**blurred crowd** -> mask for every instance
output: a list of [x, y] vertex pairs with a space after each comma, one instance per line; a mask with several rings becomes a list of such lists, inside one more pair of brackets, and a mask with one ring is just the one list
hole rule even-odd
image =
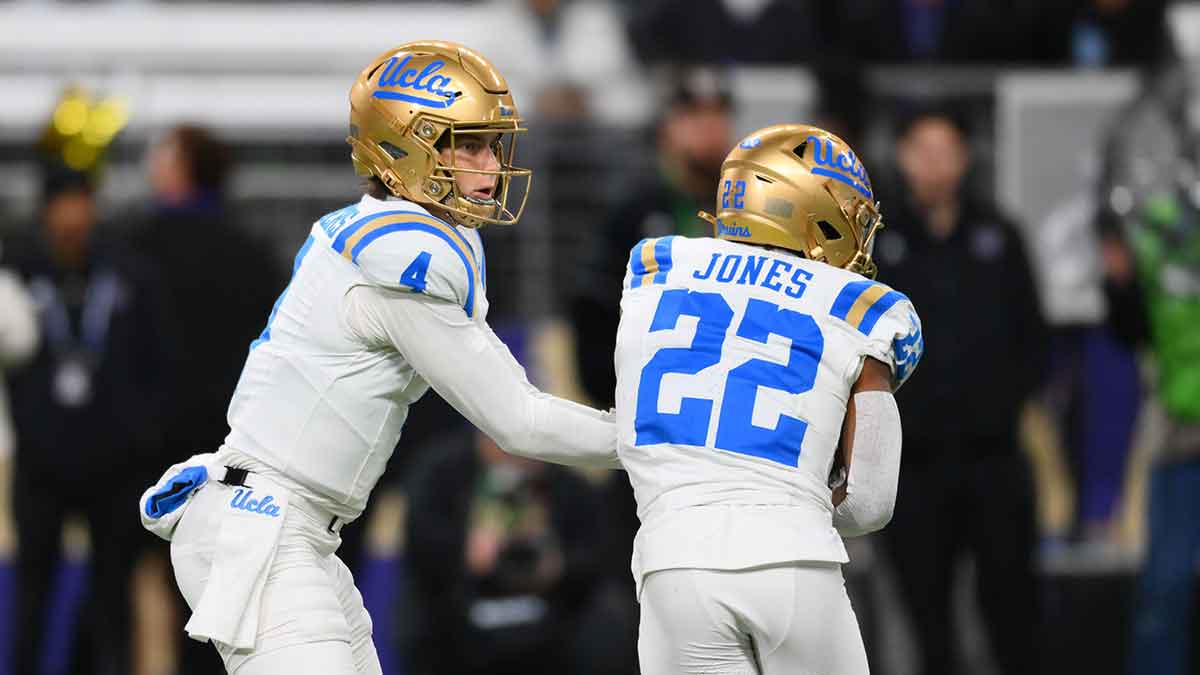
[[[721, 161], [734, 143], [737, 105], [722, 66], [749, 63], [804, 66], [818, 73], [817, 123], [866, 148], [869, 128], [887, 130], [880, 151], [868, 159], [887, 225], [875, 244], [880, 280], [908, 294], [922, 315], [927, 343], [921, 370], [898, 394], [905, 434], [899, 501], [890, 527], [853, 548], [849, 580], [875, 672], [937, 675], [969, 671], [964, 624], [978, 625], [992, 673], [1060, 672], [1172, 675], [1195, 672], [1194, 581], [1200, 537], [1200, 127], [1195, 117], [1200, 91], [1165, 29], [1166, 0], [846, 0], [666, 0], [607, 3], [531, 0], [513, 3], [537, 19], [549, 59], [572, 63], [563, 33], [579, 12], [613, 12], [639, 63], [667, 65], [653, 123], [637, 138], [654, 150], [646, 176], [611, 175], [594, 217], [569, 239], [570, 272], [556, 270], [550, 306], [571, 328], [573, 346], [558, 373], [540, 372], [542, 342], [520, 309], [521, 250], [511, 232], [486, 232], [500, 335], [542, 381], [561, 380], [600, 408], [613, 405], [613, 353], [621, 283], [630, 247], [644, 237], [708, 234], [696, 211], [713, 207]], [[134, 570], [168, 552], [139, 528], [131, 507], [160, 466], [218, 446], [227, 431], [224, 414], [250, 342], [261, 332], [289, 272], [284, 258], [246, 225], [229, 192], [239, 158], [212, 128], [183, 122], [158, 132], [142, 151], [146, 202], [102, 209], [103, 164], [72, 167], [54, 152], [29, 150], [40, 177], [33, 222], [0, 221], [0, 460], [8, 463], [15, 550], [2, 674], [61, 672], [121, 675], [139, 672]], [[637, 608], [629, 566], [637, 519], [629, 483], [622, 473], [586, 475], [507, 456], [431, 393], [413, 411], [383, 487], [405, 496], [396, 567], [404, 591], [383, 606], [391, 631], [375, 636], [397, 672], [424, 675], [534, 673], [636, 673]], [[1142, 93], [1116, 117], [1095, 152], [1101, 167], [1079, 194], [1066, 195], [1045, 223], [1017, 223], [973, 175], [986, 163], [989, 131], [963, 100], [916, 95], [878, 106], [862, 80], [864, 63], [1140, 67]], [[1070, 594], [1052, 584], [1056, 560], [1119, 560], [1124, 544], [1119, 521], [1134, 449], [1149, 408], [1162, 411], [1145, 496], [1143, 554], [1134, 568], [1111, 567], [1118, 594], [1073, 612]], [[52, 636], [65, 521], [73, 515], [87, 525], [90, 580], [67, 636]], [[1033, 428], [1039, 419], [1051, 430], [1074, 506], [1069, 522], [1046, 526]], [[160, 563], [156, 580], [176, 606], [164, 610], [178, 673], [218, 673], [221, 665], [209, 646], [178, 638], [187, 611]], [[527, 106], [530, 126], [586, 116], [591, 103], [566, 80]], [[370, 513], [344, 529], [340, 554], [359, 576], [378, 555], [365, 536]], [[1113, 639], [1106, 661], [1057, 660], [1077, 620], [1086, 634]], [[902, 671], [885, 648], [887, 595], [905, 619], [914, 655]], [[960, 620], [961, 590], [973, 596], [974, 622]]]

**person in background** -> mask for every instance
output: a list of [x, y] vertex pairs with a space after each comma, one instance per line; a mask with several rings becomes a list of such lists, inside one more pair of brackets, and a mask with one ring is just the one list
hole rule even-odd
[[642, 2], [630, 11], [629, 34], [638, 57], [645, 63], [725, 64], [731, 63], [802, 64], [823, 56], [835, 41], [823, 19], [830, 4], [813, 0], [661, 0], [654, 2]]
[[[21, 366], [33, 356], [39, 340], [37, 318], [33, 303], [19, 277], [5, 266], [4, 251], [0, 246], [0, 520], [0, 531], [11, 532], [11, 482], [12, 460], [15, 449], [15, 439], [7, 395], [7, 388], [4, 375], [6, 371]], [[0, 535], [0, 555], [7, 556], [10, 552], [11, 540], [8, 536]]]
[[608, 635], [581, 632], [593, 603], [600, 568], [602, 511], [592, 486], [570, 470], [509, 455], [483, 434], [464, 424], [459, 431], [441, 436], [416, 456], [409, 479], [408, 557], [411, 606], [405, 645], [414, 675], [512, 675], [534, 673], [613, 673], [600, 663], [582, 656], [595, 639], [611, 646]]
[[229, 150], [209, 129], [185, 123], [168, 130], [149, 147], [146, 164], [152, 196], [149, 212], [134, 239], [141, 252], [161, 267], [164, 295], [171, 308], [172, 329], [178, 341], [175, 385], [167, 442], [169, 459], [181, 459], [201, 448], [215, 447], [228, 432], [225, 413], [230, 392], [236, 384], [250, 343], [262, 331], [264, 319], [285, 282], [280, 265], [267, 244], [238, 225], [225, 196], [232, 161]]
[[[1128, 672], [1134, 675], [1183, 675], [1190, 672], [1188, 664], [1194, 633], [1195, 568], [1200, 556], [1200, 418], [1200, 242], [1199, 205], [1186, 202], [1184, 195], [1157, 195], [1121, 230], [1107, 232], [1104, 244], [1105, 269], [1115, 293], [1127, 295], [1126, 302], [1142, 309], [1148, 321], [1141, 342], [1148, 345], [1158, 365], [1158, 394], [1168, 414], [1168, 434], [1149, 476], [1147, 514], [1148, 545], [1138, 585], [1133, 624], [1133, 638]], [[1140, 298], [1128, 298], [1129, 291], [1140, 292]]]
[[[145, 163], [152, 198], [133, 235], [133, 243], [146, 258], [159, 265], [172, 333], [178, 347], [171, 355], [174, 372], [162, 458], [174, 462], [202, 449], [217, 446], [228, 432], [225, 416], [229, 393], [236, 385], [250, 342], [261, 332], [263, 321], [284, 281], [279, 265], [267, 244], [238, 225], [225, 196], [233, 160], [227, 147], [208, 128], [184, 123], [167, 130], [149, 145]], [[192, 640], [180, 641], [180, 669], [184, 675], [208, 672], [219, 666], [210, 648]], [[173, 583], [171, 596], [176, 598], [181, 620], [188, 614]]]
[[881, 281], [905, 290], [921, 311], [928, 348], [922, 374], [896, 396], [904, 419], [904, 451], [897, 507], [883, 540], [893, 562], [901, 594], [913, 616], [923, 675], [955, 673], [950, 599], [958, 563], [966, 553], [975, 560], [979, 606], [996, 661], [1005, 675], [1036, 673], [1037, 594], [1034, 567], [1036, 528], [1031, 468], [1018, 443], [1018, 420], [1024, 405], [1039, 384], [1047, 343], [1029, 263], [1016, 228], [993, 204], [966, 187], [970, 155], [965, 125], [951, 109], [932, 104], [909, 111], [898, 126], [897, 154], [903, 190], [879, 198], [889, 214], [874, 249]]
[[578, 367], [585, 392], [602, 408], [613, 404], [615, 377], [612, 360], [622, 282], [620, 274], [628, 259], [630, 247], [643, 238], [675, 234], [694, 236], [710, 234], [709, 227], [696, 217], [697, 212], [711, 204], [715, 195], [722, 161], [733, 143], [732, 100], [725, 83], [715, 70], [698, 69], [685, 72], [672, 79], [663, 114], [657, 126], [658, 170], [652, 181], [634, 187], [627, 198], [615, 207], [602, 227], [585, 239], [579, 282], [568, 301], [570, 317], [576, 331]]
[[[4, 260], [0, 257], [0, 462], [7, 464], [14, 450], [15, 440], [3, 376], [4, 372], [22, 365], [32, 357], [38, 344], [38, 324], [34, 306], [23, 284], [14, 272], [3, 266]], [[0, 249], [1, 257], [4, 251]]]
[[158, 281], [143, 263], [97, 229], [97, 208], [91, 176], [61, 167], [49, 167], [44, 174], [39, 229], [33, 239], [15, 251], [11, 264], [27, 284], [37, 309], [42, 341], [30, 364], [12, 373], [10, 394], [17, 439], [13, 494], [18, 550], [12, 674], [35, 675], [41, 672], [52, 586], [60, 557], [60, 541], [66, 516], [76, 512], [89, 526], [91, 579], [78, 626], [81, 638], [72, 655], [73, 672], [97, 675], [126, 675], [131, 672], [131, 574], [143, 541], [130, 509], [163, 445], [171, 345], [165, 325]]
[[1191, 64], [1177, 63], [1158, 71], [1112, 126], [1105, 151], [1106, 173], [1101, 194], [1107, 197], [1101, 227], [1101, 248], [1110, 305], [1109, 327], [1133, 346], [1148, 346], [1157, 367], [1155, 392], [1167, 416], [1166, 435], [1150, 469], [1147, 488], [1146, 522], [1147, 544], [1134, 602], [1131, 645], [1125, 672], [1134, 675], [1182, 675], [1195, 671], [1195, 574], [1200, 552], [1200, 387], [1200, 204], [1196, 194], [1197, 132], [1188, 115], [1200, 98]]

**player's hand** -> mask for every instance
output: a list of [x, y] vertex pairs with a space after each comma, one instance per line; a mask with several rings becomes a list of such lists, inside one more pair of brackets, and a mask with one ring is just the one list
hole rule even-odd
[[844, 481], [843, 484], [833, 490], [832, 495], [832, 502], [834, 507], [837, 508], [845, 499], [847, 495], [846, 483]]

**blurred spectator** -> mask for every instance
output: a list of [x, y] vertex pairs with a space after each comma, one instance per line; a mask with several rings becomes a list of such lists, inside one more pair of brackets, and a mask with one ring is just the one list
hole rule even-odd
[[519, 102], [527, 118], [535, 112], [540, 122], [577, 120], [595, 112], [609, 120], [628, 119], [644, 112], [636, 102], [645, 98], [636, 79], [626, 76], [636, 66], [623, 23], [612, 3], [572, 0], [489, 0], [497, 15], [508, 19], [505, 53], [510, 62], [524, 64], [524, 80], [536, 93], [536, 100]]
[[7, 370], [21, 365], [32, 357], [38, 343], [38, 329], [34, 306], [21, 280], [10, 270], [0, 267], [0, 461], [7, 461], [11, 456], [15, 445], [15, 441], [3, 374]]
[[595, 603], [601, 543], [601, 512], [591, 485], [567, 469], [510, 456], [483, 434], [465, 426], [460, 432], [442, 436], [421, 453], [410, 476], [408, 538], [412, 620], [406, 623], [409, 634], [405, 640], [414, 675], [508, 675], [546, 673], [621, 673], [592, 660], [595, 643], [612, 647], [610, 635], [580, 632], [579, 627], [593, 625], [586, 615]]
[[1036, 232], [1035, 262], [1040, 271], [1042, 297], [1048, 323], [1052, 326], [1052, 364], [1045, 398], [1057, 422], [1075, 480], [1075, 519], [1069, 536], [1084, 546], [1081, 551], [1101, 554], [1110, 553], [1117, 540], [1116, 513], [1124, 485], [1127, 464], [1140, 405], [1139, 375], [1135, 355], [1105, 324], [1110, 311], [1105, 295], [1099, 240], [1095, 230], [1101, 210], [1094, 189], [1069, 199], [1053, 210]]
[[836, 4], [839, 41], [830, 47], [844, 57], [858, 61], [891, 64], [920, 63], [928, 64], [951, 63], [998, 63], [1023, 59], [1028, 48], [1027, 40], [1011, 3], [994, 0], [846, 0]]
[[1035, 59], [1042, 62], [1090, 67], [1134, 66], [1152, 66], [1164, 56], [1168, 42], [1165, 19], [1167, 0], [1034, 0], [1028, 34], [1024, 38], [1032, 43]]
[[134, 258], [96, 230], [96, 206], [90, 177], [65, 169], [48, 169], [43, 184], [39, 233], [14, 259], [14, 266], [27, 282], [38, 311], [43, 341], [33, 360], [10, 379], [17, 448], [13, 494], [18, 548], [18, 597], [15, 605], [14, 674], [33, 675], [40, 672], [51, 587], [58, 566], [64, 518], [69, 512], [83, 516], [89, 525], [91, 581], [78, 631], [86, 638], [75, 648], [73, 672], [107, 675], [127, 675], [131, 670], [131, 574], [144, 534], [130, 511], [149, 477], [143, 472], [161, 463], [169, 352], [156, 279]]
[[1149, 476], [1147, 515], [1148, 547], [1138, 587], [1128, 671], [1133, 675], [1181, 675], [1194, 672], [1196, 655], [1190, 655], [1195, 637], [1194, 610], [1196, 565], [1200, 557], [1200, 404], [1200, 201], [1196, 190], [1197, 132], [1185, 120], [1199, 97], [1192, 74], [1177, 70], [1167, 73], [1117, 122], [1108, 149], [1110, 168], [1106, 189], [1110, 217], [1104, 232], [1103, 257], [1114, 309], [1112, 321], [1115, 332], [1150, 347], [1158, 367], [1157, 393], [1168, 415], [1167, 436]]
[[225, 201], [225, 189], [231, 167], [228, 149], [206, 129], [185, 124], [167, 131], [148, 151], [147, 167], [153, 202], [142, 226], [135, 234], [135, 242], [146, 257], [162, 268], [164, 295], [171, 308], [172, 331], [178, 342], [175, 386], [167, 441], [170, 455], [181, 459], [195, 452], [215, 450], [229, 431], [224, 417], [251, 341], [263, 330], [274, 301], [286, 282], [269, 247], [237, 224]]
[[953, 113], [933, 107], [914, 111], [899, 124], [898, 156], [904, 191], [883, 198], [886, 229], [879, 236], [875, 251], [881, 280], [908, 294], [921, 313], [928, 343], [922, 374], [897, 394], [904, 421], [904, 448], [899, 497], [893, 521], [884, 532], [902, 595], [912, 615], [921, 654], [920, 674], [933, 675], [956, 672], [951, 614], [951, 593], [959, 563], [968, 552], [976, 564], [978, 601], [996, 661], [1005, 675], [1026, 675], [1037, 671], [1034, 644], [1037, 616], [1033, 555], [1036, 537], [1032, 478], [1029, 464], [1017, 441], [1018, 419], [1024, 404], [1039, 382], [1045, 339], [1029, 265], [1016, 229], [990, 202], [965, 188], [969, 154], [966, 131]]
[[[250, 344], [265, 325], [276, 296], [286, 284], [269, 246], [238, 226], [226, 205], [225, 192], [231, 166], [229, 150], [205, 128], [184, 124], [168, 130], [148, 149], [146, 167], [153, 199], [132, 239], [143, 255], [161, 267], [163, 293], [168, 304], [171, 334], [178, 346], [172, 353], [174, 378], [169, 404], [163, 460], [176, 461], [195, 453], [216, 450], [228, 432], [225, 415]], [[210, 646], [184, 639], [180, 658], [182, 674], [205, 673], [218, 663]], [[172, 582], [172, 593], [183, 621], [189, 613]]]
[[613, 209], [604, 225], [584, 238], [583, 264], [576, 289], [571, 289], [570, 314], [576, 331], [578, 365], [584, 390], [600, 408], [613, 406], [615, 387], [613, 359], [622, 282], [631, 247], [643, 238], [677, 234], [694, 237], [711, 234], [711, 228], [697, 217], [697, 211], [713, 206], [722, 160], [733, 145], [730, 95], [716, 71], [693, 70], [672, 81], [657, 128], [658, 171], [653, 181], [629, 187], [629, 196]]
[[769, 64], [800, 64], [822, 55], [824, 50], [833, 46], [827, 43], [828, 29], [819, 19], [824, 13], [823, 3], [812, 0], [650, 0], [640, 4], [633, 12], [628, 29], [638, 58], [647, 63], [702, 64], [758, 63]]

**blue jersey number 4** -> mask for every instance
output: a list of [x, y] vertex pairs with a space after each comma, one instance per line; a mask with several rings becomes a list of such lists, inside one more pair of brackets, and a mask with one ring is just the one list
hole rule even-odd
[[[752, 421], [759, 386], [783, 391], [788, 394], [800, 394], [813, 389], [824, 346], [823, 336], [813, 318], [766, 301], [750, 299], [737, 332], [738, 337], [765, 344], [772, 334], [792, 340], [786, 365], [754, 358], [730, 371], [727, 377], [714, 446], [720, 450], [760, 457], [795, 468], [808, 424], [804, 420], [781, 414], [775, 429], [756, 426]], [[705, 446], [712, 420], [713, 400], [702, 398], [683, 398], [678, 414], [657, 411], [663, 377], [670, 373], [694, 375], [719, 362], [733, 313], [721, 294], [677, 289], [663, 292], [649, 331], [673, 330], [682, 315], [699, 319], [691, 347], [659, 349], [646, 365], [640, 376], [635, 418], [636, 446], [664, 443], [691, 446]]]

